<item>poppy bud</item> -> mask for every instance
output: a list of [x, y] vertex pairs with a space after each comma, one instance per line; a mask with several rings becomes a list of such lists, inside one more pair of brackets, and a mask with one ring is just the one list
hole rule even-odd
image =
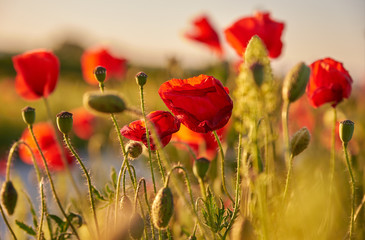
[[99, 83], [103, 83], [105, 81], [106, 77], [106, 68], [105, 68], [101, 66], [97, 66], [94, 70], [94, 76]]
[[194, 175], [198, 178], [203, 179], [204, 179], [205, 176], [209, 168], [210, 162], [210, 161], [203, 157], [201, 158], [199, 158], [194, 161], [193, 170]]
[[151, 213], [153, 222], [156, 228], [159, 229], [165, 229], [168, 225], [173, 213], [173, 196], [171, 191], [169, 187], [165, 187], [161, 189], [160, 189], [155, 198], [152, 205], [152, 209]]
[[261, 63], [257, 62], [254, 62], [250, 67], [251, 70], [253, 75], [254, 80], [258, 87], [260, 87], [262, 84], [264, 80], [264, 67]]
[[353, 135], [354, 129], [354, 122], [353, 122], [350, 120], [347, 120], [340, 122], [339, 129], [339, 133], [341, 141], [346, 144], [351, 140]]
[[290, 103], [294, 102], [301, 97], [304, 93], [309, 79], [310, 73], [310, 68], [307, 66], [302, 62], [300, 62], [292, 68], [286, 76], [283, 84], [283, 88], [282, 92], [283, 98], [285, 101], [289, 101]]
[[136, 74], [136, 81], [138, 85], [142, 87], [143, 86], [146, 84], [147, 78], [148, 77], [147, 74], [144, 73], [144, 72], [140, 72]]
[[122, 212], [122, 214], [126, 215], [128, 214], [124, 214], [130, 212], [132, 208], [132, 203], [128, 196], [125, 194], [121, 197], [120, 204], [120, 208]]
[[11, 181], [7, 181], [3, 184], [1, 192], [2, 202], [2, 203], [6, 209], [9, 215], [12, 215], [14, 212], [16, 206], [17, 200], [17, 196], [18, 198], [17, 192], [13, 185]]
[[241, 239], [248, 240], [253, 240], [257, 239], [257, 238], [254, 232], [254, 229], [251, 223], [248, 219], [238, 219], [234, 225], [233, 224], [232, 233], [232, 240], [243, 240]]
[[309, 131], [306, 127], [303, 127], [293, 135], [290, 141], [290, 149], [291, 153], [293, 156], [294, 157], [299, 154], [307, 148], [311, 137]]
[[65, 111], [58, 113], [57, 115], [57, 125], [60, 132], [64, 134], [68, 134], [71, 132], [73, 124], [73, 114]]
[[33, 125], [35, 121], [35, 109], [31, 107], [28, 106], [22, 109], [22, 115], [24, 122], [28, 125]]
[[119, 95], [114, 92], [106, 92], [102, 93], [98, 92], [88, 92], [84, 94], [83, 99], [84, 106], [91, 110], [101, 113], [119, 113], [123, 112], [126, 108], [126, 105], [124, 101]]
[[133, 141], [129, 142], [127, 146], [127, 150], [128, 156], [132, 159], [134, 159], [141, 155], [143, 148], [142, 150], [142, 145], [138, 142]]
[[142, 218], [138, 213], [134, 213], [131, 218], [129, 224], [129, 231], [131, 238], [135, 239], [139, 239], [143, 236], [144, 228], [144, 222]]

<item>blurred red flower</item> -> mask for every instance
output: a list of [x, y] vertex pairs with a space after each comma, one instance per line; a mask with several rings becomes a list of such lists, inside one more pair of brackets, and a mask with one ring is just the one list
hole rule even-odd
[[24, 98], [28, 100], [35, 100], [42, 97], [46, 97], [53, 92], [56, 86], [58, 80], [60, 64], [58, 58], [51, 52], [44, 50], [34, 50], [17, 55], [12, 58], [13, 64], [17, 74], [15, 82], [15, 87], [18, 94]]
[[[180, 123], [178, 119], [173, 116], [170, 112], [164, 111], [154, 111], [147, 115], [147, 118], [155, 127], [157, 134], [161, 141], [162, 147], [166, 146], [170, 142], [172, 134], [176, 132], [180, 129]], [[141, 141], [147, 148], [147, 142], [145, 124], [144, 120], [137, 120], [125, 126], [121, 130], [121, 134], [125, 137], [132, 140], [137, 141]], [[151, 135], [150, 138], [150, 146], [152, 150], [156, 150], [157, 146], [153, 142]], [[150, 129], [149, 131], [150, 135], [151, 133]]]
[[192, 21], [193, 27], [192, 31], [188, 32], [185, 33], [184, 36], [189, 39], [204, 44], [217, 53], [219, 57], [222, 57], [223, 53], [222, 47], [217, 33], [214, 29], [207, 16], [203, 15], [197, 17]]
[[[33, 124], [34, 133], [42, 151], [44, 155], [50, 170], [63, 170], [64, 166], [61, 157], [61, 153], [59, 144], [57, 142], [55, 133], [53, 128], [50, 123], [45, 122]], [[29, 145], [33, 152], [35, 156], [37, 162], [40, 166], [44, 168], [43, 162], [41, 156], [33, 139], [28, 129], [26, 129], [21, 136], [21, 140], [25, 141]], [[19, 155], [22, 161], [28, 164], [33, 164], [31, 154], [28, 150], [24, 145], [19, 145]], [[66, 157], [69, 164], [72, 163], [72, 157], [67, 149], [63, 145], [62, 150], [64, 152]]]
[[297, 131], [303, 127], [307, 127], [310, 133], [314, 132], [316, 120], [316, 117], [318, 117], [318, 113], [316, 116], [312, 111], [313, 109], [308, 102], [308, 100], [306, 97], [302, 97], [290, 105], [289, 118], [289, 126], [290, 134], [294, 134]]
[[123, 58], [119, 58], [115, 57], [110, 53], [108, 49], [103, 47], [102, 47], [85, 50], [81, 58], [81, 65], [83, 76], [86, 82], [90, 84], [97, 85], [98, 83], [93, 74], [95, 67], [101, 66], [107, 69], [107, 75], [105, 81], [111, 78], [121, 78], [125, 76], [126, 70], [126, 66], [127, 60]]
[[73, 115], [73, 129], [75, 134], [80, 138], [86, 140], [90, 138], [93, 135], [94, 131], [94, 126], [96, 118], [95, 116], [82, 107], [70, 111]]
[[7, 158], [8, 157], [4, 157], [0, 159], [0, 175], [4, 175], [6, 174]]
[[225, 35], [228, 42], [236, 51], [239, 56], [242, 57], [249, 41], [254, 35], [258, 35], [265, 44], [269, 54], [269, 57], [276, 58], [280, 56], [282, 49], [283, 44], [281, 40], [281, 36], [284, 28], [284, 23], [275, 21], [270, 18], [270, 14], [267, 12], [256, 12], [253, 16], [241, 18], [232, 25], [225, 29]]
[[230, 118], [232, 113], [233, 103], [228, 94], [228, 89], [224, 87], [220, 81], [211, 76], [199, 75], [199, 76], [187, 79], [172, 79], [162, 84], [159, 89], [159, 94], [166, 105], [179, 120], [187, 127], [193, 131], [203, 133], [219, 129], [226, 125]]
[[343, 100], [343, 98], [347, 98], [350, 96], [352, 87], [351, 86], [353, 81], [347, 70], [343, 66], [343, 64], [334, 60], [330, 58], [324, 58], [326, 59], [321, 59], [314, 62], [310, 65], [311, 73], [309, 81], [307, 87], [306, 92], [312, 106], [318, 107], [326, 103], [331, 103], [332, 107], [336, 107], [337, 104]]

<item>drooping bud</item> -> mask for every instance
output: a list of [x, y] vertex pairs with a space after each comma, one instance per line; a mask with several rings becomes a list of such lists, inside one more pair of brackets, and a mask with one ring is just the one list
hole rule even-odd
[[128, 213], [130, 213], [132, 209], [132, 203], [128, 196], [125, 194], [121, 197], [120, 204], [120, 209], [123, 215], [128, 215]]
[[99, 113], [119, 113], [123, 112], [126, 108], [126, 105], [123, 99], [115, 92], [110, 91], [102, 93], [98, 92], [88, 92], [84, 94], [83, 99], [83, 103], [85, 107], [92, 111]]
[[250, 67], [251, 70], [253, 75], [254, 80], [258, 87], [260, 87], [262, 84], [264, 80], [264, 67], [261, 63], [257, 62], [254, 62]]
[[248, 219], [244, 219], [240, 218], [241, 219], [237, 219], [237, 220], [233, 226], [231, 236], [232, 240], [253, 240], [257, 239], [256, 235], [255, 234], [254, 229], [251, 223]]
[[35, 121], [35, 109], [31, 107], [28, 106], [22, 109], [22, 115], [24, 122], [28, 125], [33, 125]]
[[143, 86], [145, 85], [147, 81], [147, 76], [148, 78], [147, 74], [146, 74], [143, 72], [139, 72], [138, 74], [137, 72], [135, 79], [136, 77], [136, 81], [138, 85], [142, 87]]
[[303, 127], [293, 135], [290, 141], [290, 151], [293, 156], [294, 157], [301, 153], [303, 151], [308, 147], [310, 140], [311, 137], [309, 131], [306, 127]]
[[193, 170], [193, 172], [196, 177], [197, 178], [204, 179], [205, 176], [208, 170], [210, 165], [210, 161], [207, 159], [203, 157], [201, 158], [199, 158], [194, 161]]
[[106, 77], [106, 68], [105, 68], [101, 66], [97, 66], [94, 70], [94, 76], [99, 83], [103, 83], [105, 81]]
[[352, 138], [354, 130], [354, 122], [353, 122], [350, 120], [347, 120], [340, 122], [339, 129], [339, 133], [341, 141], [345, 144], [347, 144]]
[[288, 101], [290, 103], [294, 102], [301, 97], [304, 93], [309, 79], [310, 73], [310, 68], [302, 62], [300, 62], [292, 68], [286, 76], [283, 85], [282, 93], [284, 101]]
[[141, 155], [143, 149], [141, 144], [140, 143], [135, 141], [130, 141], [132, 142], [129, 142], [126, 148], [127, 148], [127, 153], [129, 157], [129, 158], [134, 159]]
[[64, 134], [68, 134], [71, 132], [73, 124], [73, 114], [69, 112], [63, 111], [58, 114], [57, 113], [57, 118], [56, 120], [59, 131]]
[[160, 189], [155, 198], [153, 202], [152, 207], [151, 213], [153, 222], [155, 227], [158, 229], [164, 229], [167, 227], [170, 220], [173, 214], [174, 207], [173, 202], [173, 196], [171, 191], [169, 187], [165, 187], [161, 189]]
[[131, 217], [129, 224], [129, 232], [132, 239], [139, 239], [143, 236], [144, 228], [144, 222], [142, 218], [138, 213], [134, 213]]
[[18, 195], [16, 190], [13, 185], [11, 181], [5, 181], [3, 185], [1, 191], [2, 204], [3, 204], [7, 211], [9, 215], [12, 215], [14, 212], [16, 206]]

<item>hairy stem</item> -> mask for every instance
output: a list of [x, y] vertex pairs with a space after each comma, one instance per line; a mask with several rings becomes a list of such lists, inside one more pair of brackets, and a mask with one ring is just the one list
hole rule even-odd
[[348, 155], [347, 143], [343, 143], [343, 149], [344, 149], [347, 166], [349, 172], [351, 184], [351, 217], [349, 229], [349, 239], [353, 239], [354, 223], [355, 204], [355, 179], [353, 174], [352, 165]]

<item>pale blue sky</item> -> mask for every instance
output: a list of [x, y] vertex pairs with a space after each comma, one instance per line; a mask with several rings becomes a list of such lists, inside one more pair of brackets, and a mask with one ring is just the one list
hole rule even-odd
[[[302, 60], [309, 64], [317, 59], [329, 56], [343, 63], [355, 80], [365, 77], [365, 0], [308, 0], [304, 1], [286, 0], [261, 0], [257, 1], [249, 0], [244, 1], [232, 0], [209, 1], [187, 0], [182, 1], [152, 0], [131, 0], [107, 1], [85, 0], [81, 1], [69, 0], [56, 1], [44, 0], [0, 0], [0, 50], [30, 50], [36, 48], [52, 48], [62, 41], [67, 33], [75, 33], [85, 46], [92, 46], [100, 44], [109, 44], [117, 54], [124, 56], [132, 62], [142, 61], [145, 63], [164, 64], [169, 56], [176, 56], [184, 66], [189, 66], [210, 63], [218, 60], [210, 51], [198, 45], [186, 40], [182, 36], [183, 31], [190, 28], [190, 20], [195, 16], [201, 13], [207, 13], [225, 42], [222, 34], [224, 29], [240, 17], [250, 15], [256, 10], [266, 10], [271, 12], [272, 18], [286, 23], [283, 36], [284, 48], [281, 57], [273, 62], [275, 73], [279, 74], [286, 71], [297, 62]], [[230, 47], [225, 43], [224, 47], [230, 59], [238, 58]]]

